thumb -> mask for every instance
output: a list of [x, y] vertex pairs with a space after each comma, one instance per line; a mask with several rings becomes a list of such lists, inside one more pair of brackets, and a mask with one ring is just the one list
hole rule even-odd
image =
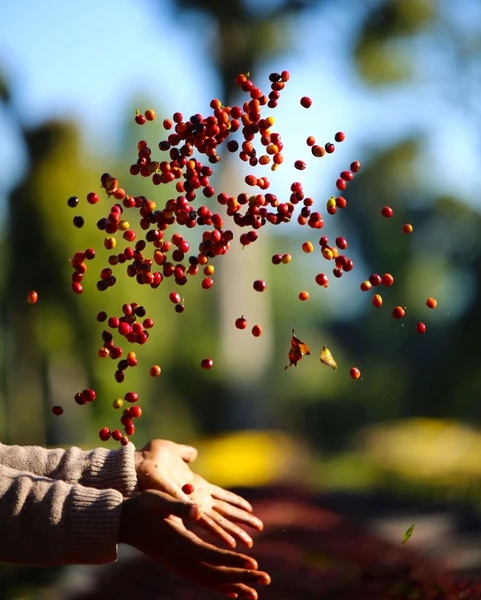
[[198, 455], [197, 449], [189, 445], [181, 444], [177, 444], [178, 449], [180, 457], [185, 461], [183, 462], [191, 463], [195, 461]]
[[199, 506], [191, 502], [177, 499], [170, 495], [160, 491], [151, 489], [144, 491], [139, 494], [139, 500], [144, 508], [150, 511], [154, 512], [160, 516], [165, 517], [173, 515], [185, 520], [194, 521], [198, 520], [202, 514]]

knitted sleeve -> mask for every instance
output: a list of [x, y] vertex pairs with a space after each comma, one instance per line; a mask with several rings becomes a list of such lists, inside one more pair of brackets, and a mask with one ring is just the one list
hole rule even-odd
[[99, 490], [78, 484], [72, 485], [58, 480], [15, 470], [0, 464], [0, 516], [2, 539], [0, 546], [0, 561], [26, 565], [36, 565], [51, 566], [69, 564], [96, 564], [114, 561], [117, 555], [117, 543], [123, 497], [120, 492], [112, 489]]
[[116, 489], [126, 498], [136, 493], [137, 480], [134, 459], [135, 446], [130, 442], [128, 445], [116, 450], [108, 450], [100, 447], [90, 451], [84, 451], [76, 447], [72, 447], [68, 449], [47, 449], [35, 446], [9, 446], [0, 444], [0, 465], [19, 471], [26, 472], [56, 480], [61, 480], [70, 484], [79, 484], [83, 486], [99, 489]]

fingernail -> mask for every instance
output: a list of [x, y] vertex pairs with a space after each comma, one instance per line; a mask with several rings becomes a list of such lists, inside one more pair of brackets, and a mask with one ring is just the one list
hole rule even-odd
[[245, 532], [243, 532], [239, 534], [241, 538], [249, 547], [253, 545], [253, 541], [251, 537]]

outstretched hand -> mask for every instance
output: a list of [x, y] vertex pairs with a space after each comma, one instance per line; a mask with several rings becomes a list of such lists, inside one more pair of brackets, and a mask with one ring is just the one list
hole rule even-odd
[[206, 542], [187, 529], [182, 520], [196, 521], [200, 516], [199, 507], [189, 501], [179, 500], [156, 490], [149, 490], [123, 501], [119, 535], [119, 542], [128, 544], [138, 549], [170, 570], [208, 588], [232, 598], [242, 597], [248, 600], [257, 600], [258, 594], [252, 585], [266, 585], [271, 582], [268, 574], [258, 570], [257, 562], [252, 558], [234, 551], [220, 548]]
[[[202, 516], [196, 522], [203, 528], [231, 547], [236, 547], [236, 540], [241, 542], [248, 548], [252, 547], [254, 541], [240, 525], [247, 525], [257, 530], [262, 530], [263, 526], [262, 521], [252, 514], [252, 506], [243, 498], [220, 487], [211, 484], [191, 470], [189, 466], [197, 457], [197, 450], [191, 446], [179, 444], [166, 440], [153, 440], [136, 453], [136, 467], [139, 491], [154, 489], [168, 494], [180, 500], [187, 500], [198, 505]], [[186, 495], [181, 488], [188, 483], [195, 488], [191, 495]]]

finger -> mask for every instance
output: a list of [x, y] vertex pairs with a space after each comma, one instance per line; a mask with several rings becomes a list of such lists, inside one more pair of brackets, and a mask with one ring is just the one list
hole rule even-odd
[[195, 461], [198, 455], [198, 450], [190, 445], [177, 444], [180, 456], [185, 462], [190, 463]]
[[239, 569], [200, 563], [192, 565], [192, 573], [196, 575], [198, 579], [206, 584], [211, 586], [215, 585], [218, 590], [227, 591], [227, 590], [239, 592], [254, 585], [268, 585], [271, 580], [269, 575], [265, 572], [247, 569]]
[[248, 512], [253, 512], [253, 507], [247, 500], [240, 496], [230, 491], [215, 485], [210, 484], [211, 495], [215, 498], [238, 507]]
[[256, 516], [250, 513], [231, 505], [231, 504], [216, 500], [213, 504], [213, 509], [218, 513], [232, 521], [233, 521], [247, 525], [259, 531], [263, 531], [263, 522]]
[[217, 522], [218, 519], [214, 520], [212, 517], [205, 513], [197, 520], [197, 524], [201, 527], [206, 531], [214, 535], [218, 539], [226, 544], [229, 548], [236, 548], [236, 541], [234, 537], [227, 531], [221, 526]]
[[140, 493], [139, 500], [146, 509], [154, 512], [161, 517], [166, 517], [172, 515], [191, 521], [197, 521], [201, 515], [200, 508], [191, 502], [175, 499], [169, 495], [157, 490], [151, 490]]
[[235, 539], [239, 541], [248, 548], [252, 548], [253, 544], [253, 541], [249, 534], [237, 524], [232, 522], [221, 514], [214, 511], [211, 511], [206, 515], [225, 532], [231, 535]]

